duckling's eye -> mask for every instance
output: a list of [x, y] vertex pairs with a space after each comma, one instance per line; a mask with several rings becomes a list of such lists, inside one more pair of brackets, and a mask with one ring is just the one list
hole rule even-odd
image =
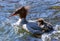
[[41, 22], [43, 21], [39, 21], [37, 22]]

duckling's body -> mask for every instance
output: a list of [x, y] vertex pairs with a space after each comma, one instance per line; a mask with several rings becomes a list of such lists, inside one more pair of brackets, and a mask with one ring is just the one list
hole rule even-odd
[[41, 27], [44, 32], [44, 33], [48, 33], [52, 31], [54, 31], [52, 24], [48, 23], [49, 22], [43, 21], [45, 20], [41, 18], [39, 19], [38, 20], [38, 26]]

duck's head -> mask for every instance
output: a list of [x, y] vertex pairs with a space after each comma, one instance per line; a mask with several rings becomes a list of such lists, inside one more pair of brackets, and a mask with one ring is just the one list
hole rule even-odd
[[10, 17], [13, 16], [19, 15], [20, 18], [26, 18], [28, 12], [29, 6], [25, 6], [21, 7], [14, 12]]

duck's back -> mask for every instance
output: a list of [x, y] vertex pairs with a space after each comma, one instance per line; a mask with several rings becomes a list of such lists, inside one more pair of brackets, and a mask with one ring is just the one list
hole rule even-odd
[[29, 22], [29, 23], [23, 25], [23, 29], [24, 29], [29, 32], [33, 33], [37, 33], [41, 32], [41, 28], [39, 27], [38, 27], [37, 23], [33, 22]]

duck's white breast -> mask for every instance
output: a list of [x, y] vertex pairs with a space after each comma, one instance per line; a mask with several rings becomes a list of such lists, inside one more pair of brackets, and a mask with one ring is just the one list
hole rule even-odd
[[24, 24], [22, 27], [23, 29], [29, 32], [29, 28], [28, 30], [27, 24]]

